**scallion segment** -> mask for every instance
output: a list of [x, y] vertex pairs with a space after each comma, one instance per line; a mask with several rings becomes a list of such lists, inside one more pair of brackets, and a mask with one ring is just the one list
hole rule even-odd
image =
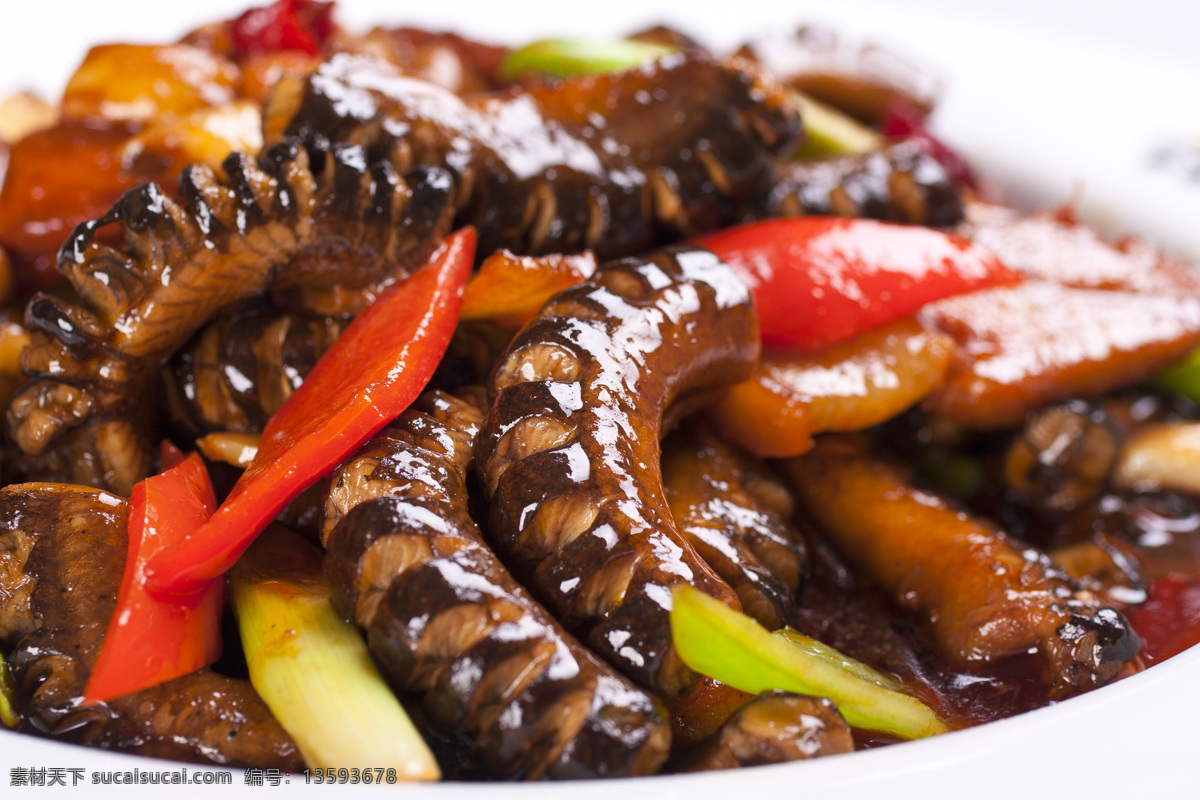
[[633, 40], [591, 41], [554, 39], [538, 41], [508, 53], [499, 66], [499, 75], [504, 80], [512, 80], [522, 75], [532, 73], [562, 78], [587, 74], [601, 74], [630, 69], [659, 58], [675, 50], [670, 46]]
[[691, 587], [676, 588], [671, 619], [675, 647], [683, 661], [695, 671], [752, 694], [780, 690], [825, 697], [834, 702], [850, 725], [862, 729], [890, 734], [903, 739], [917, 739], [949, 731], [948, 727], [930, 708], [913, 697], [883, 686], [836, 661], [827, 654], [813, 654], [810, 646], [800, 646], [785, 635], [773, 635], [755, 621]]
[[883, 141], [879, 134], [843, 113], [806, 95], [796, 92], [794, 96], [801, 111], [801, 117], [806, 133], [805, 139], [794, 157], [802, 159], [817, 158], [838, 155], [849, 155], [873, 152], [882, 149]]
[[0, 724], [13, 730], [17, 725], [18, 721], [13, 705], [16, 690], [4, 657], [0, 653]]
[[322, 573], [320, 555], [313, 546], [295, 534], [272, 527], [242, 557], [231, 573], [232, 595], [252, 684], [294, 740], [310, 768], [394, 768], [401, 781], [437, 780], [441, 774], [434, 757], [373, 664], [359, 631], [334, 613]]
[[842, 653], [834, 648], [791, 628], [774, 631], [773, 636], [782, 638], [812, 657], [820, 659], [855, 676], [892, 691], [903, 692], [903, 686], [892, 677], [878, 671], [868, 665]]
[[1180, 394], [1195, 402], [1200, 403], [1200, 347], [1191, 351], [1188, 355], [1157, 373], [1150, 381], [1158, 389]]

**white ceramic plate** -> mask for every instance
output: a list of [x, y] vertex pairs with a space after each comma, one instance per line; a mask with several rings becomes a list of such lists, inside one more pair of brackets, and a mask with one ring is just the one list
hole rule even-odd
[[[551, 34], [614, 35], [651, 22], [669, 21], [720, 47], [756, 32], [814, 18], [889, 44], [943, 73], [947, 85], [934, 127], [1020, 202], [1048, 204], [1076, 198], [1086, 219], [1111, 233], [1144, 233], [1200, 262], [1200, 58], [1192, 37], [1200, 27], [1200, 5], [1169, 0], [1142, 0], [1135, 9], [1117, 0], [1018, 0], [965, 4], [942, 0], [919, 0], [899, 9], [865, 0], [826, 8], [810, 2], [671, 5], [643, 0], [607, 0], [599, 5], [451, 2], [399, 9], [382, 0], [343, 2], [339, 19], [354, 28], [376, 21], [450, 27], [494, 40], [516, 43]], [[170, 797], [260, 797], [273, 794], [370, 794], [403, 791], [407, 797], [449, 800], [588, 798], [685, 798], [780, 797], [826, 791], [841, 799], [908, 797], [1120, 796], [1181, 796], [1194, 785], [1194, 720], [1200, 713], [1200, 650], [1195, 649], [1127, 680], [1056, 706], [941, 738], [806, 763], [713, 774], [551, 786], [444, 785], [424, 787], [306, 786], [301, 775], [276, 785], [249, 786], [241, 770], [227, 771], [231, 784], [172, 787]], [[68, 0], [10, 1], [0, 16], [0, 88], [33, 86], [54, 97], [90, 43], [109, 41], [168, 41], [196, 24], [242, 10], [245, 0], [182, 4], [128, 0], [120, 6]], [[175, 765], [0, 732], [0, 791], [162, 797], [164, 787], [93, 785], [92, 771], [177, 770]], [[21, 789], [12, 784], [22, 769], [61, 769], [67, 787]]]

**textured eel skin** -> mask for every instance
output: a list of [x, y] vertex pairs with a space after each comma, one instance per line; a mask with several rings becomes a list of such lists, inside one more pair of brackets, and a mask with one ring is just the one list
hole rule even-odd
[[348, 321], [343, 317], [284, 311], [269, 305], [260, 305], [220, 316], [211, 322], [171, 360], [168, 387], [173, 417], [199, 434], [216, 431], [260, 432], [268, 419], [301, 384], [319, 358], [334, 343]]
[[772, 631], [791, 623], [792, 606], [806, 566], [806, 545], [799, 532], [789, 522], [794, 512], [794, 501], [788, 489], [749, 455], [694, 425], [670, 435], [664, 442], [661, 462], [665, 492], [677, 527], [707, 564], [735, 590], [744, 611]]
[[78, 486], [37, 483], [6, 486], [0, 493], [0, 645], [15, 645], [8, 655], [16, 685], [22, 727], [67, 740], [166, 758], [292, 770], [304, 766], [295, 746], [248, 683], [203, 670], [92, 707], [82, 707], [82, 693], [98, 655], [115, 605], [127, 550], [124, 501], [105, 492]]
[[494, 776], [531, 779], [561, 779], [650, 774], [665, 761], [671, 734], [652, 699], [590, 654], [520, 587], [486, 545], [467, 511], [466, 480], [486, 401], [481, 390], [464, 389], [454, 395], [430, 392], [335, 473], [325, 515], [326, 567], [335, 607], [367, 629], [370, 649], [396, 686], [421, 698], [422, 718], [442, 738], [464, 744], [468, 757]]
[[774, 31], [750, 40], [738, 50], [738, 55], [754, 60], [787, 85], [822, 102], [831, 105], [869, 125], [876, 126], [883, 122], [891, 106], [907, 107], [923, 118], [932, 111], [940, 88], [938, 78], [890, 51], [873, 43], [856, 43], [832, 30], [817, 26], [805, 25], [792, 32]]
[[348, 54], [336, 55], [306, 79], [281, 82], [263, 111], [266, 140], [296, 135], [318, 150], [336, 141], [364, 145], [373, 158], [390, 160], [402, 172], [414, 164], [444, 165], [455, 173], [459, 183], [457, 224], [474, 224], [480, 233], [479, 252], [484, 255], [503, 247], [524, 255], [594, 249], [602, 259], [648, 251], [652, 246], [733, 222], [739, 206], [771, 191], [773, 157], [786, 151], [800, 133], [799, 112], [787, 92], [745, 61], [718, 62], [699, 52], [675, 54], [630, 71], [518, 87], [506, 92], [465, 98], [404, 75], [387, 63]]
[[873, 153], [824, 159], [780, 162], [775, 169], [774, 186], [763, 207], [750, 210], [748, 216], [765, 218], [785, 216], [822, 215], [861, 217], [941, 228], [952, 228], [963, 222], [964, 210], [961, 192], [942, 166], [915, 142], [902, 142]]
[[[310, 167], [308, 151], [293, 142], [276, 145], [257, 160], [236, 152], [223, 163], [223, 177], [202, 166], [189, 167], [180, 178], [178, 202], [151, 183], [129, 190], [103, 218], [79, 225], [62, 249], [58, 265], [83, 300], [78, 306], [44, 295], [33, 298], [26, 315], [34, 339], [22, 355], [22, 370], [34, 379], [11, 403], [6, 416], [11, 440], [21, 452], [15, 463], [23, 477], [63, 480], [106, 488], [124, 494], [148, 471], [155, 421], [153, 398], [159, 366], [210, 317], [224, 306], [267, 291], [326, 299], [346, 291], [371, 292], [423, 263], [449, 227], [451, 176], [442, 169], [419, 168], [402, 177], [386, 162], [369, 164], [361, 147], [337, 145], [326, 152], [322, 162]], [[97, 234], [115, 224], [125, 236], [123, 249], [101, 244]]]
[[826, 436], [809, 453], [783, 464], [802, 503], [834, 543], [901, 604], [918, 610], [929, 617], [935, 645], [954, 665], [967, 667], [1036, 649], [1043, 663], [1043, 683], [1052, 699], [1060, 699], [1110, 682], [1137, 653], [1141, 642], [1118, 610], [1104, 606], [1094, 594], [1080, 589], [1043, 554], [1011, 538], [990, 523], [955, 510], [940, 499], [910, 486], [898, 470], [868, 454], [859, 441]]
[[851, 729], [833, 704], [828, 699], [778, 692], [768, 692], [754, 698], [741, 708], [711, 737], [691, 752], [680, 766], [682, 772], [707, 771], [790, 762], [854, 751], [854, 743]]
[[639, 684], [671, 702], [695, 680], [672, 648], [668, 619], [672, 587], [686, 582], [736, 607], [737, 599], [731, 588], [708, 567], [674, 525], [662, 484], [658, 447], [666, 412], [673, 416], [707, 390], [746, 378], [760, 349], [757, 324], [747, 290], [730, 269], [709, 252], [689, 247], [603, 265], [589, 280], [557, 294], [514, 339], [492, 378], [493, 406], [479, 444], [479, 460], [491, 506], [490, 542], [547, 606], [598, 653]]

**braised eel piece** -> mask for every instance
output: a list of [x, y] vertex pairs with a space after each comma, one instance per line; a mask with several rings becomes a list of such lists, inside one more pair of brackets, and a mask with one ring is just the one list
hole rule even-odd
[[467, 511], [466, 479], [486, 401], [481, 390], [464, 389], [454, 395], [430, 391], [335, 473], [325, 513], [326, 567], [335, 608], [367, 630], [370, 650], [396, 686], [419, 699], [420, 719], [438, 735], [434, 739], [462, 743], [451, 756], [450, 772], [459, 762], [478, 763], [492, 776], [532, 779], [559, 779], [648, 774], [658, 770], [669, 750], [670, 733], [653, 700], [583, 648], [517, 583], [489, 549]]
[[171, 361], [166, 381], [172, 416], [198, 434], [215, 431], [257, 432], [302, 383], [314, 365], [340, 334], [349, 320], [343, 317], [282, 310], [270, 304], [258, 304], [220, 315], [202, 329]]
[[339, 50], [377, 55], [393, 63], [406, 73], [438, 85], [459, 95], [496, 90], [502, 86], [499, 70], [508, 48], [468, 38], [454, 32], [436, 31], [412, 27], [387, 28], [377, 27], [360, 37], [348, 37], [337, 44]]
[[1028, 415], [1025, 423], [1009, 444], [1003, 463], [1003, 476], [1010, 498], [1044, 512], [1072, 512], [1097, 499], [1107, 488], [1121, 456], [1124, 436], [1116, 421], [1111, 418], [1102, 404], [1076, 400], [1046, 407]]
[[943, 499], [912, 487], [898, 469], [871, 456], [858, 440], [825, 436], [811, 452], [782, 464], [802, 504], [840, 550], [900, 603], [927, 616], [937, 650], [954, 664], [965, 668], [1036, 649], [1042, 661], [1042, 681], [1052, 699], [1066, 697], [1110, 682], [1139, 651], [1140, 641], [1120, 612], [1104, 605], [1092, 593], [1080, 589], [1039, 551], [1013, 539], [991, 523], [953, 509]]
[[[350, 317], [287, 310], [269, 302], [238, 307], [213, 319], [170, 360], [164, 376], [170, 422], [192, 437], [212, 433], [255, 434], [303, 382], [315, 364], [346, 327]], [[492, 365], [508, 344], [513, 332], [488, 321], [460, 321], [432, 380], [430, 386], [449, 389], [486, 383]]]
[[[82, 299], [78, 306], [44, 294], [33, 298], [26, 316], [33, 340], [22, 356], [22, 371], [35, 379], [13, 399], [6, 414], [11, 441], [20, 449], [16, 467], [25, 477], [67, 480], [125, 493], [148, 471], [156, 421], [153, 398], [161, 364], [219, 309], [270, 290], [325, 313], [330, 300], [340, 307], [349, 291], [363, 306], [374, 292], [425, 262], [449, 226], [451, 176], [440, 168], [416, 168], [401, 177], [387, 162], [369, 163], [361, 147], [334, 145], [313, 165], [305, 148], [290, 141], [272, 147], [258, 160], [236, 152], [223, 163], [222, 176], [203, 166], [189, 167], [180, 178], [178, 202], [152, 183], [130, 189], [102, 218], [80, 225], [63, 246], [58, 265]], [[108, 247], [99, 236], [114, 226], [125, 236], [123, 248]]]
[[164, 758], [292, 770], [304, 766], [295, 745], [248, 683], [203, 670], [98, 705], [84, 706], [81, 698], [113, 614], [127, 550], [125, 501], [103, 491], [71, 485], [35, 483], [11, 485], [0, 490], [0, 646], [13, 646], [9, 658], [17, 688], [22, 727], [57, 738]]
[[806, 545], [799, 532], [789, 523], [794, 513], [794, 499], [780, 480], [753, 457], [694, 425], [672, 433], [664, 442], [661, 463], [666, 496], [677, 527], [704, 560], [736, 591], [743, 611], [772, 631], [791, 624], [792, 606], [806, 568]]
[[504, 247], [521, 254], [595, 250], [602, 259], [648, 251], [654, 245], [734, 222], [736, 208], [771, 190], [773, 157], [793, 144], [800, 131], [798, 110], [787, 92], [741, 59], [721, 62], [695, 51], [676, 53], [634, 70], [515, 87], [502, 93], [463, 97], [403, 74], [386, 62], [348, 54], [335, 55], [307, 78], [280, 82], [263, 112], [266, 141], [295, 135], [318, 150], [343, 141], [364, 146], [374, 159], [389, 159], [400, 172], [420, 164], [445, 166], [454, 172], [459, 186], [457, 224], [472, 224], [478, 228], [482, 255]]
[[1007, 499], [1051, 515], [1080, 512], [1085, 517], [1089, 507], [1142, 493], [1175, 492], [1193, 495], [1200, 493], [1200, 426], [1188, 401], [1145, 391], [1128, 392], [1098, 401], [1075, 400], [1049, 406], [1028, 415], [1024, 426], [1010, 441], [1002, 466]]
[[495, 399], [480, 441], [478, 458], [491, 506], [490, 541], [528, 587], [573, 631], [634, 681], [671, 702], [695, 680], [673, 650], [669, 626], [672, 586], [687, 583], [736, 607], [736, 594], [699, 556], [675, 526], [663, 487], [658, 454], [661, 431], [712, 389], [747, 378], [759, 350], [759, 334], [748, 291], [728, 267], [707, 251], [685, 247], [603, 265], [589, 280], [557, 294], [515, 338], [497, 366], [490, 388]]
[[802, 26], [793, 33], [771, 33], [749, 41], [737, 53], [762, 64], [765, 69], [792, 87], [872, 125], [882, 122], [890, 105], [899, 103], [914, 109], [923, 117], [933, 109], [940, 87], [937, 77], [924, 71], [893, 52], [874, 44], [859, 44], [844, 38], [832, 30], [816, 26]]
[[868, 218], [940, 228], [951, 228], [963, 222], [964, 212], [961, 191], [942, 165], [924, 151], [917, 141], [904, 141], [875, 152], [858, 155], [780, 162], [775, 169], [774, 187], [761, 208], [747, 210], [748, 217], [819, 215]]
[[688, 754], [680, 769], [684, 772], [705, 771], [790, 762], [854, 751], [854, 742], [850, 727], [832, 703], [826, 699], [780, 692], [769, 692], [754, 698], [736, 712], [712, 737]]

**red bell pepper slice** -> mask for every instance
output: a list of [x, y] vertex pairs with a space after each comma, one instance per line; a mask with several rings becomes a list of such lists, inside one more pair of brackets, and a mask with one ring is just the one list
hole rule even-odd
[[179, 465], [187, 458], [187, 455], [170, 441], [165, 439], [160, 442], [160, 457], [161, 471], [165, 471]]
[[154, 558], [146, 569], [152, 589], [163, 594], [185, 593], [228, 570], [269, 522], [302, 491], [341, 462], [412, 403], [427, 384], [446, 349], [457, 321], [463, 290], [473, 265], [476, 233], [468, 227], [448, 237], [430, 263], [403, 282], [389, 288], [351, 324], [315, 366], [302, 385], [267, 423], [255, 458], [211, 520], [175, 548]]
[[703, 236], [696, 241], [728, 263], [749, 286], [754, 296], [764, 343], [807, 351], [819, 350], [913, 313], [928, 303], [962, 293], [1019, 282], [1022, 277], [984, 249], [963, 238], [922, 227], [891, 224], [864, 219], [802, 217], [759, 222]]
[[85, 703], [105, 701], [173, 679], [215, 662], [221, 651], [220, 620], [223, 600], [224, 580], [210, 580], [197, 585], [190, 595], [163, 601], [147, 591], [145, 565], [154, 555], [168, 550], [207, 521], [216, 507], [216, 498], [202, 459], [195, 452], [174, 467], [136, 484], [128, 504], [128, 554], [115, 610], [107, 630], [102, 649], [84, 691]]
[[230, 24], [230, 32], [236, 57], [289, 50], [299, 51], [316, 56], [334, 27], [331, 19], [334, 3], [309, 0], [278, 0], [268, 6], [249, 9]]

